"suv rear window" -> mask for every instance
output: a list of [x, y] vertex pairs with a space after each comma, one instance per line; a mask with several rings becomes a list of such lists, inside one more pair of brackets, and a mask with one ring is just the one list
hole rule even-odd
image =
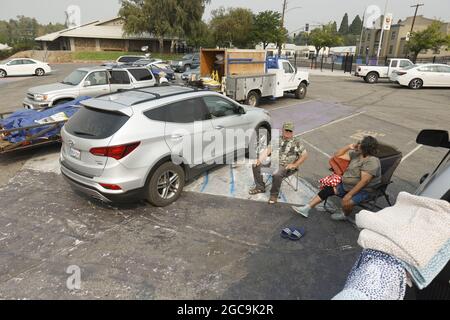
[[136, 80], [137, 81], [146, 81], [154, 79], [151, 73], [148, 69], [143, 68], [141, 69], [128, 69], [128, 70]]
[[118, 131], [129, 119], [129, 117], [121, 113], [112, 112], [101, 110], [83, 107], [73, 116], [71, 118], [65, 126], [66, 131], [75, 136], [82, 138], [99, 140], [110, 137]]
[[201, 99], [193, 99], [185, 100], [161, 107], [147, 111], [145, 114], [148, 118], [158, 121], [163, 121], [175, 123], [189, 123], [197, 121], [202, 121], [206, 120], [210, 118], [209, 113], [206, 108], [206, 107]]

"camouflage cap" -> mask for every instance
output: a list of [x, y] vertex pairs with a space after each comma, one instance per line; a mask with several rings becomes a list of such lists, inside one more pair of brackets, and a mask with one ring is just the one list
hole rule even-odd
[[283, 130], [290, 131], [292, 131], [293, 132], [295, 128], [294, 123], [290, 122], [286, 122], [285, 124], [284, 122], [283, 129]]

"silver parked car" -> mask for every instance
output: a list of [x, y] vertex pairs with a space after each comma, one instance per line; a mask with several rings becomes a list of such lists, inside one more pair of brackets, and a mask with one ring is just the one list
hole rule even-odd
[[82, 96], [94, 97], [115, 92], [121, 89], [128, 89], [152, 86], [156, 85], [155, 77], [149, 69], [145, 68], [128, 67], [124, 68], [90, 67], [77, 69], [65, 78], [62, 82], [30, 88], [24, 101], [23, 106], [28, 109], [41, 109], [50, 107], [68, 102]]
[[201, 138], [200, 152], [190, 152], [196, 135], [214, 134], [225, 137], [229, 129], [253, 132], [257, 129], [271, 130], [271, 119], [269, 113], [264, 110], [241, 105], [228, 98], [216, 93], [179, 86], [168, 86], [126, 91], [82, 102], [83, 108], [72, 117], [62, 130], [63, 145], [60, 157], [61, 169], [63, 175], [75, 189], [106, 202], [127, 202], [133, 199], [146, 199], [155, 206], [165, 206], [177, 200], [186, 182], [217, 163], [218, 159], [235, 154], [236, 149], [248, 149], [255, 135], [245, 142], [244, 148], [228, 143], [221, 149], [217, 149], [209, 155], [203, 151], [207, 145], [212, 144], [210, 140]]

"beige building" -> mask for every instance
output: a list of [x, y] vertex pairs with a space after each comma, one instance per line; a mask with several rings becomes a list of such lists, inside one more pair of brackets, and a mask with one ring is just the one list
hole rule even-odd
[[[407, 41], [407, 37], [412, 27], [413, 17], [409, 17], [404, 20], [397, 23], [392, 26], [390, 31], [385, 31], [383, 37], [383, 43], [380, 56], [383, 57], [404, 57], [408, 55], [406, 48]], [[359, 52], [364, 56], [367, 52], [367, 48], [369, 56], [376, 56], [379, 44], [381, 29], [381, 25], [376, 29], [365, 29], [363, 33], [362, 44]], [[429, 50], [420, 54], [418, 58], [430, 58], [436, 56], [450, 56], [450, 49], [447, 47], [442, 47], [439, 51]], [[432, 24], [432, 23], [437, 20], [425, 18], [422, 16], [417, 16], [414, 26], [414, 31], [422, 31]], [[450, 34], [450, 23], [444, 23], [442, 27], [442, 32], [446, 34]], [[380, 19], [381, 22], [384, 19]]]
[[[118, 17], [104, 21], [97, 21], [76, 27], [45, 35], [34, 39], [41, 44], [42, 50], [57, 50], [80, 51], [115, 51], [136, 52], [141, 51], [142, 46], [148, 46], [151, 52], [159, 52], [159, 40], [150, 34], [136, 35], [125, 35], [123, 28], [124, 21]], [[168, 38], [164, 40], [164, 52], [171, 52], [177, 42], [177, 38]]]

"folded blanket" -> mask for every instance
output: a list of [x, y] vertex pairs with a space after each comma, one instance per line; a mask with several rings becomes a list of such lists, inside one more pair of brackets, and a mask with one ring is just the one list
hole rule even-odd
[[405, 267], [410, 273], [420, 289], [425, 288], [443, 268], [450, 258], [449, 242], [450, 238], [450, 202], [415, 196], [403, 192], [399, 195], [396, 205], [376, 213], [364, 211], [357, 215], [356, 220], [357, 225], [363, 229], [358, 240], [359, 245], [366, 249], [372, 249], [382, 251], [403, 261]]
[[340, 293], [333, 298], [333, 300], [403, 300], [405, 295], [407, 279], [405, 270], [402, 265], [401, 261], [382, 252], [371, 250], [364, 250], [352, 269], [349, 275], [344, 288]]

